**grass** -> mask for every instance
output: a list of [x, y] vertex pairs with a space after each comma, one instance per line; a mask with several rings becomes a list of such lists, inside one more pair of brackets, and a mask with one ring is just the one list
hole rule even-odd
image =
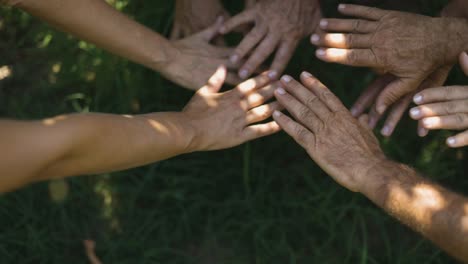
[[[189, 154], [140, 168], [116, 173], [66, 179], [70, 190], [63, 201], [53, 201], [49, 193], [49, 183], [39, 183], [0, 197], [0, 263], [87, 263], [81, 240], [89, 238], [96, 240], [98, 254], [105, 263], [367, 263], [452, 263], [452, 259], [418, 235], [388, 216], [362, 196], [349, 192], [335, 183], [284, 133], [223, 151]], [[191, 96], [190, 92], [175, 86], [152, 71], [131, 63], [56, 31], [19, 11], [0, 7], [0, 66], [9, 65], [13, 76], [0, 81], [0, 115], [4, 118], [35, 119], [66, 112], [94, 111], [116, 113], [140, 113], [181, 109]], [[433, 133], [425, 139], [417, 138], [415, 124], [406, 118], [400, 125], [394, 137], [381, 140], [388, 156], [408, 164], [452, 189], [468, 195], [467, 150], [450, 150], [443, 144], [447, 132]], [[307, 43], [302, 43], [287, 72], [296, 77], [302, 69], [308, 69], [333, 89], [349, 107], [374, 76], [368, 70], [325, 64], [313, 58], [314, 49]], [[119, 7], [137, 20], [166, 35], [170, 29], [173, 5], [172, 1], [115, 0]], [[435, 13], [442, 4], [437, 1], [422, 1], [424, 13]], [[457, 68], [449, 78], [449, 84], [467, 84], [467, 80]], [[327, 15], [333, 15], [337, 1], [327, 1]], [[239, 5], [230, 0], [228, 8], [239, 11]]]

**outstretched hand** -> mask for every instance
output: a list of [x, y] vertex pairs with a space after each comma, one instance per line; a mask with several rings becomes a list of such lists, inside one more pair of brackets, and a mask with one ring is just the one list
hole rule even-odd
[[210, 79], [206, 85], [197, 91], [197, 92], [183, 110], [184, 115], [193, 128], [194, 134], [190, 149], [197, 151], [217, 150], [232, 147], [254, 139], [273, 134], [279, 131], [280, 127], [273, 121], [265, 123], [261, 123], [270, 117], [274, 111], [282, 109], [278, 102], [266, 103], [274, 97], [274, 91], [277, 86], [268, 76], [267, 72], [262, 74], [257, 77], [250, 79], [240, 84], [233, 89], [223, 93], [218, 93], [225, 80], [227, 75], [226, 67], [218, 67], [216, 72]]
[[[233, 64], [240, 65], [239, 76], [243, 79], [247, 78], [258, 69], [261, 64], [266, 61], [268, 57], [276, 51], [275, 57], [271, 66], [271, 72], [272, 77], [277, 77], [283, 72], [292, 56], [300, 40], [304, 37], [314, 32], [322, 16], [318, 0], [293, 0], [289, 1], [275, 0], [261, 0], [252, 8], [246, 10], [226, 21], [220, 31], [220, 33], [225, 34], [240, 26], [248, 24], [254, 24], [253, 28], [236, 48], [231, 55], [230, 59]], [[243, 58], [247, 59], [245, 63], [240, 62]]]
[[340, 101], [332, 92], [309, 73], [304, 72], [301, 76], [302, 84], [288, 76], [284, 76], [281, 81], [284, 89], [277, 89], [275, 95], [277, 99], [292, 115], [293, 119], [277, 111], [273, 115], [275, 120], [283, 130], [295, 139], [308, 153], [314, 161], [339, 183], [350, 190], [362, 193], [365, 183], [364, 176], [369, 169], [386, 160], [377, 140], [370, 129], [356, 120]]

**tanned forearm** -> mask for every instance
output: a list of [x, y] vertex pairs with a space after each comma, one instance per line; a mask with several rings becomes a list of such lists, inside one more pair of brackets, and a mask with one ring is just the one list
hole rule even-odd
[[40, 1], [34, 0], [3, 0], [4, 3], [16, 6], [33, 15], [49, 23], [57, 28], [94, 44], [113, 53], [148, 67], [157, 71], [161, 71], [169, 60], [174, 49], [168, 40], [146, 27], [132, 20], [125, 15], [114, 9], [103, 0], [44, 0]]
[[86, 174], [115, 171], [143, 165], [168, 158], [191, 151], [192, 130], [182, 113], [157, 113], [137, 116], [123, 116], [103, 114], [67, 115], [35, 122], [7, 121], [0, 121], [0, 144], [2, 148], [0, 155], [0, 193], [11, 190], [32, 182], [54, 178]]
[[468, 199], [448, 190], [420, 176], [412, 169], [403, 165], [391, 162], [385, 162], [368, 171], [367, 179], [372, 179], [368, 185], [364, 194], [377, 205], [402, 222], [429, 239], [453, 256], [464, 262], [468, 262]]

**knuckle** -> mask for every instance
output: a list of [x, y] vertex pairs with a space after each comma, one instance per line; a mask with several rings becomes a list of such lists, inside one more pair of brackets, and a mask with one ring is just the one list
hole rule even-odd
[[305, 129], [298, 126], [296, 126], [295, 129], [296, 138], [299, 143], [303, 145], [307, 143], [308, 139], [308, 133]]
[[455, 119], [456, 125], [457, 127], [462, 128], [466, 126], [468, 119], [467, 115], [465, 114], [461, 114], [459, 113], [455, 115]]
[[317, 102], [318, 98], [315, 96], [310, 96], [305, 99], [305, 104], [309, 106], [310, 107], [311, 107]]
[[360, 31], [361, 26], [361, 22], [360, 20], [356, 20], [353, 24], [353, 27], [352, 32], [357, 33], [361, 32]]
[[355, 52], [352, 51], [348, 53], [346, 58], [348, 62], [352, 64], [356, 62], [357, 61], [357, 57]]

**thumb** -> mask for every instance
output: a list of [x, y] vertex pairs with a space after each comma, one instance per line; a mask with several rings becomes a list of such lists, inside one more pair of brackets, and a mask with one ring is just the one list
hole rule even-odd
[[222, 26], [224, 22], [224, 18], [223, 16], [219, 16], [216, 21], [215, 24], [207, 28], [199, 33], [202, 38], [208, 42], [209, 42], [215, 38], [219, 33], [219, 31]]
[[227, 74], [227, 70], [225, 66], [221, 64], [217, 69], [215, 73], [211, 76], [206, 85], [202, 87], [199, 91], [199, 93], [204, 94], [216, 93], [220, 90], [224, 83], [226, 79]]
[[468, 56], [467, 52], [463, 52], [462, 54], [461, 52], [460, 59], [459, 57], [461, 67], [465, 74], [466, 75], [468, 76]]

